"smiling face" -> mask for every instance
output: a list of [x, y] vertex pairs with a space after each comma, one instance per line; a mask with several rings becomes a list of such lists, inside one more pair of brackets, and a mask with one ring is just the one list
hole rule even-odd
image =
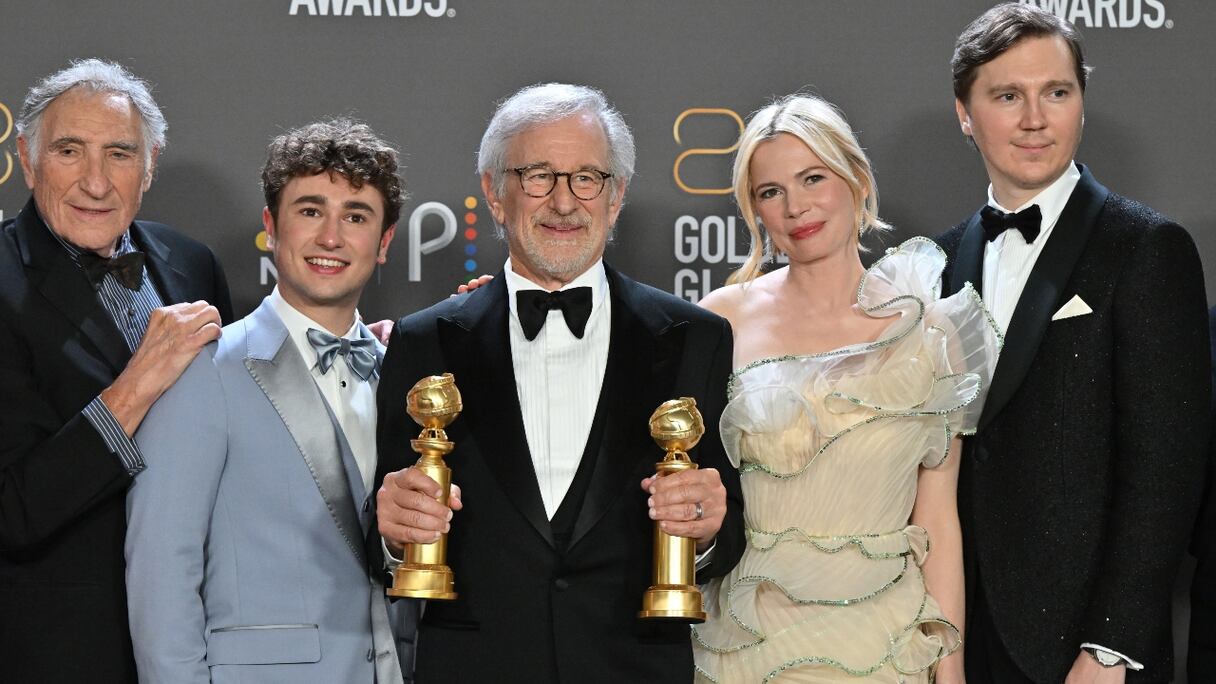
[[757, 145], [750, 161], [751, 188], [754, 208], [777, 249], [787, 254], [792, 263], [808, 262], [850, 253], [857, 258], [857, 203], [847, 182], [829, 168], [802, 140], [788, 133], [781, 133]]
[[[602, 255], [611, 230], [619, 214], [625, 188], [606, 187], [594, 200], [579, 200], [572, 193], [563, 175], [548, 196], [537, 198], [524, 193], [517, 174], [507, 170], [505, 190], [500, 197], [495, 191], [490, 174], [483, 175], [482, 186], [495, 221], [505, 227], [512, 267], [515, 272], [550, 290], [558, 289], [590, 268]], [[585, 112], [552, 123], [531, 128], [513, 138], [506, 154], [507, 168], [543, 166], [557, 172], [607, 169], [609, 158], [608, 142], [602, 126], [594, 115]]]
[[40, 149], [31, 151], [24, 136], [17, 141], [24, 177], [42, 218], [57, 235], [77, 246], [107, 257], [111, 254], [119, 237], [127, 230], [139, 209], [143, 193], [150, 186], [156, 154], [154, 149], [149, 165], [145, 163], [140, 116], [127, 98], [121, 95], [72, 89], [56, 98], [43, 111], [36, 139]]
[[1084, 111], [1082, 90], [1077, 80], [1074, 58], [1064, 39], [1058, 36], [1024, 38], [996, 58], [980, 66], [966, 103], [956, 101], [956, 110], [963, 133], [971, 137], [984, 160], [997, 202], [1010, 209], [1021, 206], [1061, 176], [1073, 159], [1081, 138]]
[[284, 186], [280, 195], [276, 218], [268, 208], [263, 211], [264, 226], [272, 245], [280, 293], [289, 304], [336, 335], [344, 334], [352, 323], [358, 300], [377, 263], [381, 263], [395, 232], [395, 225], [381, 231], [385, 208], [384, 200], [378, 189], [366, 183], [356, 190], [341, 174], [324, 173], [294, 177]]

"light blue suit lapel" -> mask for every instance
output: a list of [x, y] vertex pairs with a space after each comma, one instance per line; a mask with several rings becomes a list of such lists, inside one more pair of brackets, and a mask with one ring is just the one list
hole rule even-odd
[[[247, 331], [248, 348], [244, 362], [251, 375], [275, 408], [293, 439], [314, 480], [330, 514], [347, 544], [361, 564], [366, 564], [366, 557], [362, 542], [364, 534], [343, 455], [345, 440], [297, 349], [290, 339], [286, 328], [265, 299], [251, 316]], [[329, 424], [318, 419], [322, 414], [330, 417]], [[361, 479], [356, 478], [359, 489], [363, 489]]]

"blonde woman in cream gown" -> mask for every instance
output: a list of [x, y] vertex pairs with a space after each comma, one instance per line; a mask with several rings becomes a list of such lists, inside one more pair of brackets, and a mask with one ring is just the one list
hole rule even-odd
[[[711, 294], [702, 304], [730, 319], [735, 332], [736, 367], [720, 429], [728, 453], [742, 475], [749, 544], [736, 570], [704, 588], [708, 621], [692, 630], [698, 680], [728, 684], [760, 682], [962, 682], [963, 593], [962, 554], [955, 496], [960, 448], [957, 436], [975, 428], [1001, 339], [973, 288], [942, 300], [938, 286], [945, 256], [933, 242], [919, 237], [887, 251], [868, 271], [860, 264], [859, 234], [886, 226], [878, 219], [876, 191], [869, 163], [844, 119], [828, 102], [797, 94], [755, 113], [742, 137], [734, 174], [736, 198], [753, 234], [753, 254], [728, 286]], [[758, 267], [772, 248], [788, 256], [790, 265], [760, 276]]]

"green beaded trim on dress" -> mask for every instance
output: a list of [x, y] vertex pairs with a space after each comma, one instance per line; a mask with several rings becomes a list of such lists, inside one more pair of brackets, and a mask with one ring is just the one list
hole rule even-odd
[[[770, 682], [778, 675], [788, 670], [806, 665], [828, 665], [855, 677], [864, 677], [875, 673], [891, 662], [892, 668], [901, 674], [912, 675], [923, 672], [957, 649], [961, 641], [961, 636], [953, 648], [939, 650], [936, 656], [920, 669], [908, 671], [902, 670], [893, 664], [895, 654], [889, 650], [886, 656], [870, 668], [863, 670], [849, 668], [839, 661], [830, 657], [814, 656], [799, 658], [785, 662], [769, 672], [761, 682]], [[929, 597], [926, 591], [916, 615], [912, 622], [896, 636], [901, 638], [925, 624], [934, 623], [945, 625], [957, 635], [961, 635], [958, 627], [945, 618], [923, 618]], [[706, 650], [720, 654], [740, 650], [736, 648], [728, 649], [714, 649], [701, 640], [694, 629], [693, 637]], [[716, 683], [720, 681], [698, 666], [694, 670], [707, 680]], [[753, 643], [749, 647], [764, 642], [763, 638]], [[899, 638], [894, 638], [889, 642], [894, 646]]]
[[727, 591], [726, 604], [731, 621], [742, 630], [757, 638], [753, 641], [722, 649], [710, 646], [701, 640], [694, 628], [693, 636], [705, 649], [717, 653], [726, 653], [739, 651], [756, 646], [764, 642], [766, 637], [756, 628], [744, 622], [734, 609], [735, 603], [734, 596], [736, 589], [742, 585], [766, 583], [776, 588], [793, 603], [800, 605], [812, 605], [841, 607], [858, 604], [873, 599], [897, 584], [906, 576], [909, 565], [909, 560], [905, 554], [902, 567], [894, 578], [873, 592], [861, 596], [844, 599], [804, 599], [792, 596], [776, 578], [760, 575], [752, 575], [739, 577], [734, 580]]
[[[833, 350], [811, 354], [791, 354], [757, 359], [735, 370], [728, 376], [727, 393], [728, 402], [734, 398], [739, 378], [748, 371], [767, 364], [797, 360], [815, 359], [846, 355], [867, 353], [883, 348], [903, 339], [923, 320], [926, 307], [923, 299], [907, 293], [862, 310], [867, 314], [888, 308], [897, 302], [911, 299], [918, 303], [919, 310], [914, 322], [896, 335], [869, 343], [850, 345]], [[930, 244], [939, 253], [944, 261], [947, 256], [940, 246], [927, 238], [917, 237], [903, 242], [899, 248], [890, 248], [866, 270], [859, 283], [855, 298], [860, 299], [870, 274], [885, 260], [899, 254], [904, 245], [914, 242]], [[964, 292], [981, 311], [996, 337], [999, 351], [1003, 348], [1005, 340], [1003, 333], [983, 301], [981, 295], [969, 281], [959, 291]], [[940, 298], [940, 283], [931, 289], [933, 294]]]
[[[904, 529], [883, 533], [875, 533], [852, 535], [820, 536], [812, 535], [797, 527], [791, 527], [779, 532], [771, 532], [749, 528], [744, 529], [750, 541], [759, 536], [772, 538], [772, 544], [751, 543], [751, 547], [759, 551], [768, 551], [783, 541], [794, 538], [797, 534], [806, 543], [825, 553], [834, 554], [856, 544], [860, 553], [867, 559], [878, 560], [896, 558], [910, 554], [911, 549], [901, 552], [879, 553], [870, 552], [864, 545], [864, 539], [874, 539], [904, 533]], [[843, 541], [843, 543], [837, 546], [823, 544], [818, 540]]]
[[[871, 342], [851, 345], [828, 351], [809, 354], [790, 354], [774, 357], [766, 357], [755, 360], [732, 372], [728, 378], [727, 391], [728, 401], [734, 398], [738, 379], [749, 370], [768, 364], [796, 360], [809, 360], [869, 353], [889, 346], [904, 339], [914, 331], [924, 319], [925, 303], [919, 298], [911, 294], [899, 296], [863, 311], [867, 313], [889, 307], [899, 301], [911, 300], [917, 303], [918, 309], [915, 319], [904, 328], [892, 336]], [[891, 323], [897, 323], [898, 319]]]

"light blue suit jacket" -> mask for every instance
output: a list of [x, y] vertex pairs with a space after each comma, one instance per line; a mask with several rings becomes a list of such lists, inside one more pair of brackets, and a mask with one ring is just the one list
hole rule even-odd
[[267, 301], [249, 316], [225, 328], [221, 340], [206, 347], [169, 391], [154, 405], [136, 436], [148, 468], [137, 476], [127, 498], [128, 526], [126, 549], [129, 615], [140, 680], [149, 683], [248, 682], [386, 683], [402, 681], [398, 650], [408, 659], [413, 633], [413, 604], [401, 601], [388, 608], [378, 573], [369, 571], [364, 542], [374, 521], [370, 501], [345, 438], [283, 324]]

